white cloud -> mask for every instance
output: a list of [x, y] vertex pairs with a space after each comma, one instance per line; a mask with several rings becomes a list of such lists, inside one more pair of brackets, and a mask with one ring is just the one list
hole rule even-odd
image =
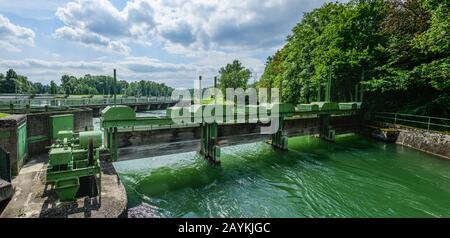
[[124, 55], [128, 55], [130, 51], [130, 48], [120, 41], [113, 41], [108, 38], [94, 32], [84, 31], [78, 28], [63, 27], [56, 30], [54, 36], [58, 37], [73, 41], [78, 42], [84, 45], [98, 49], [103, 50], [119, 53]]
[[[200, 0], [129, 0], [124, 8], [120, 10], [107, 0], [79, 0], [69, 3], [64, 7], [58, 9], [56, 14], [65, 26], [55, 32], [69, 32], [74, 34], [55, 34], [60, 37], [90, 45], [102, 46], [111, 50], [118, 50], [122, 47], [114, 49], [104, 42], [120, 42], [125, 47], [131, 41], [143, 42], [149, 44], [161, 44], [169, 53], [174, 53], [203, 50], [222, 50], [251, 51], [272, 49], [281, 45], [289, 31], [301, 17], [303, 13], [321, 5], [326, 0], [231, 0], [227, 1], [215, 0], [204, 1]], [[96, 36], [97, 41], [92, 41], [92, 36]], [[95, 44], [101, 39], [101, 44]]]
[[57, 8], [56, 15], [64, 24], [64, 26], [56, 30], [54, 35], [60, 38], [81, 43], [87, 46], [91, 46], [98, 49], [102, 49], [127, 55], [131, 49], [126, 44], [131, 40], [137, 41], [150, 38], [155, 24], [153, 20], [153, 9], [148, 2], [137, 0], [128, 2], [125, 8], [121, 11], [115, 8], [109, 0], [78, 0], [74, 2], [69, 2], [65, 7]]
[[33, 46], [34, 44], [35, 33], [31, 29], [13, 24], [9, 19], [0, 14], [0, 47], [8, 51], [15, 52], [20, 51], [20, 47], [26, 45]]
[[[78, 60], [80, 56], [71, 52], [75, 47], [60, 51], [49, 51], [62, 55], [52, 57], [48, 60], [29, 59], [17, 60], [0, 59], [0, 73], [14, 67], [20, 74], [26, 75], [32, 80], [47, 83], [51, 80], [58, 81], [63, 74], [81, 76], [87, 74], [111, 74], [113, 68], [118, 68], [118, 78], [130, 81], [137, 80], [151, 80], [165, 83], [174, 87], [192, 87], [194, 79], [201, 75], [206, 79], [205, 85], [211, 85], [213, 77], [217, 75], [219, 68], [237, 58], [256, 75], [260, 76], [264, 68], [265, 57], [271, 54], [284, 43], [284, 40], [292, 28], [300, 19], [303, 13], [321, 5], [325, 0], [230, 0], [226, 1], [214, 0], [128, 0], [120, 10], [108, 0], [77, 0], [63, 4], [59, 0], [55, 15], [57, 23], [63, 24], [52, 32], [55, 38], [73, 42], [104, 52], [114, 52], [120, 54], [112, 57], [108, 54], [81, 55], [85, 61]], [[16, 39], [4, 39], [4, 33], [0, 35], [0, 48], [9, 48], [9, 50], [19, 50], [16, 45], [32, 45], [35, 37], [32, 30], [15, 25], [0, 17], [0, 34], [4, 28], [13, 33]], [[181, 59], [175, 61], [187, 63], [170, 63], [147, 57], [130, 57], [138, 54], [132, 50], [144, 48], [150, 44], [154, 49], [149, 52], [157, 52], [155, 57], [160, 57], [170, 61], [174, 58], [172, 54], [181, 55]], [[170, 54], [158, 53], [161, 48]]]

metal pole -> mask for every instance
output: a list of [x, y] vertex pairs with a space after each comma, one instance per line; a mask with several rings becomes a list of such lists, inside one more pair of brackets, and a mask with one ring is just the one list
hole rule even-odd
[[431, 117], [428, 118], [428, 124], [427, 129], [429, 132], [430, 129]]
[[202, 76], [199, 76], [199, 98], [198, 96], [199, 104], [203, 103], [202, 102], [202, 82], [201, 84], [202, 80]]
[[114, 105], [116, 105], [116, 69], [114, 69], [113, 72], [114, 75], [113, 80], [113, 95]]
[[[217, 76], [215, 76], [214, 79], [214, 90], [216, 91], [217, 87]], [[217, 96], [215, 91], [214, 100], [215, 98], [215, 104], [217, 104]]]
[[329, 76], [327, 86], [326, 101], [329, 102], [331, 101], [331, 82], [332, 72], [332, 68], [330, 64], [329, 71]]
[[320, 102], [321, 100], [321, 84], [319, 81], [318, 88], [318, 100], [316, 101]]
[[361, 86], [360, 91], [360, 100], [361, 104], [363, 101], [364, 92], [364, 88], [365, 87]]
[[279, 103], [282, 103], [283, 95], [282, 93], [283, 89], [283, 77], [280, 81], [279, 98], [280, 96], [279, 101]]

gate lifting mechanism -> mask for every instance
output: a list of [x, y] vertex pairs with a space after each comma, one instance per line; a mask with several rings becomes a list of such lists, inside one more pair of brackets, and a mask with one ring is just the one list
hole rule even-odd
[[[55, 192], [61, 201], [73, 201], [81, 191], [86, 191], [92, 197], [98, 195], [101, 197], [101, 173], [99, 153], [103, 146], [102, 135], [101, 131], [87, 131], [74, 134], [73, 130], [63, 130], [52, 134], [57, 136], [53, 138], [54, 142], [50, 148], [49, 155], [49, 161], [47, 171], [47, 184], [53, 184]], [[67, 118], [73, 121], [73, 115], [63, 115]], [[80, 183], [80, 180], [87, 182], [85, 183]]]

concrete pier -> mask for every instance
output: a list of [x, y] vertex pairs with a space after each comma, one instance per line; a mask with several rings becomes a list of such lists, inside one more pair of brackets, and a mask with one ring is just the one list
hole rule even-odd
[[107, 218], [126, 217], [127, 199], [125, 189], [111, 163], [102, 160], [102, 177], [101, 181], [102, 191], [101, 198], [98, 196], [91, 198], [87, 196], [78, 198], [76, 201], [63, 203], [59, 201], [55, 193], [49, 185], [46, 189], [45, 181], [48, 156], [42, 155], [35, 158], [24, 166], [16, 178], [12, 182], [15, 192], [12, 198], [0, 216], [0, 218], [18, 218], [22, 217], [27, 218], [50, 217], [55, 218]]

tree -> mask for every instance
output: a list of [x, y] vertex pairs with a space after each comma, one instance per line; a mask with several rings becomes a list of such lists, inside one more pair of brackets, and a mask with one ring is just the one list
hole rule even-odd
[[220, 76], [219, 80], [219, 84], [222, 91], [225, 96], [225, 92], [226, 88], [234, 88], [232, 89], [241, 88], [246, 89], [248, 81], [251, 77], [251, 71], [243, 66], [239, 60], [234, 60], [231, 64], [227, 64], [226, 66], [221, 68], [219, 71]]
[[57, 86], [55, 82], [53, 81], [51, 81], [50, 84], [49, 93], [53, 95], [56, 94], [57, 94]]
[[9, 69], [6, 73], [6, 80], [12, 80], [17, 78], [17, 74], [13, 69]]
[[6, 73], [6, 75], [5, 80], [1, 80], [0, 83], [0, 92], [5, 93], [34, 93], [35, 91], [34, 85], [24, 76], [22, 75], [18, 75], [13, 69], [9, 69]]
[[3, 82], [2, 89], [3, 87], [2, 91], [5, 93], [15, 93], [16, 91], [16, 80], [17, 76], [16, 72], [12, 69], [9, 69], [6, 73], [5, 81]]
[[354, 93], [356, 84], [365, 87], [365, 102], [363, 106], [370, 110], [390, 111], [450, 117], [450, 42], [449, 1], [429, 0], [351, 0], [347, 3], [328, 3], [304, 15], [303, 19], [294, 27], [284, 47], [268, 58], [264, 73], [257, 83], [258, 87], [278, 87], [282, 84], [283, 102], [302, 103], [318, 100], [318, 87], [323, 89], [328, 78], [332, 77], [332, 101], [355, 101]]

